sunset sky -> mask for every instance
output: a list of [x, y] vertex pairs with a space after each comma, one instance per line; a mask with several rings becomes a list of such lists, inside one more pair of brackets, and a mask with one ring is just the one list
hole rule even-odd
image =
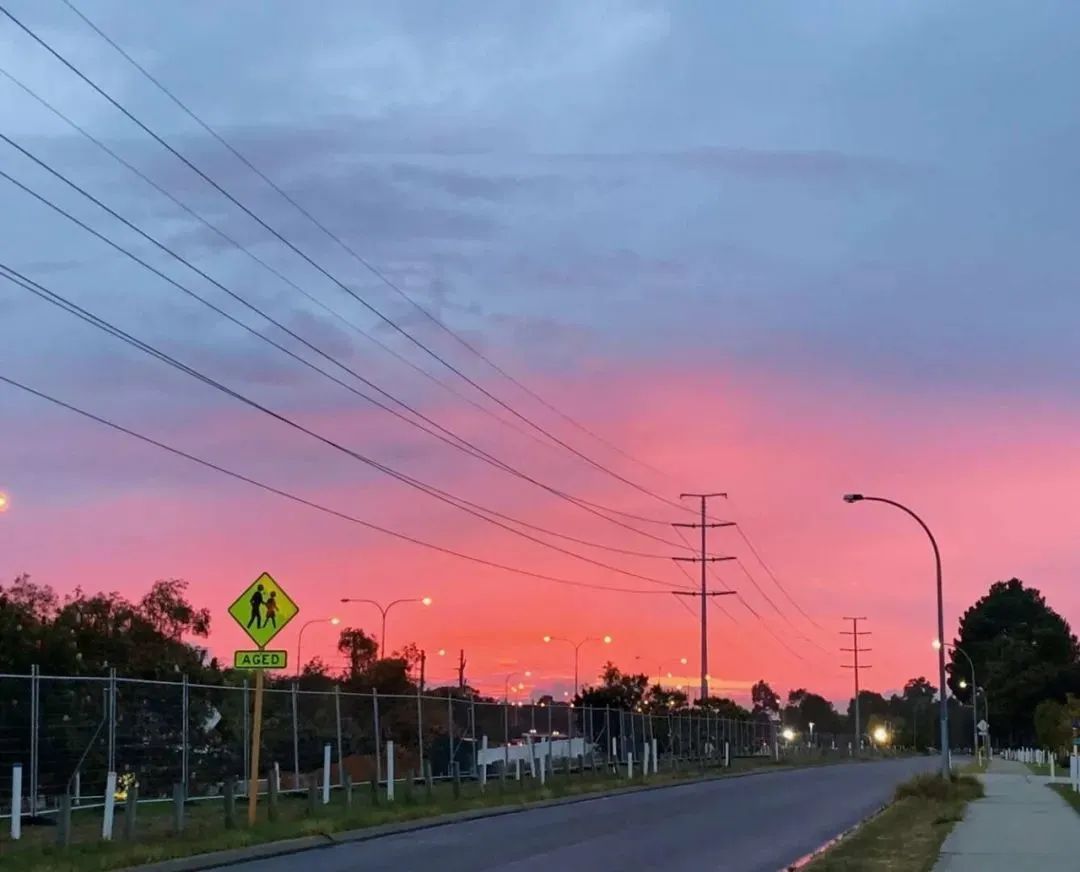
[[[1075, 253], [1080, 224], [1080, 128], [1075, 111], [1077, 3], [950, 3], [507, 2], [143, 4], [74, 0], [77, 7], [274, 181], [378, 270], [523, 384], [622, 452], [588, 435], [493, 370], [367, 270], [228, 153], [59, 0], [12, 0], [12, 14], [337, 279], [512, 409], [624, 479], [677, 503], [680, 491], [728, 491], [712, 513], [739, 523], [785, 590], [781, 590], [733, 528], [711, 531], [710, 550], [741, 558], [717, 565], [720, 582], [740, 592], [709, 611], [713, 691], [743, 699], [755, 679], [847, 699], [842, 615], [867, 616], [871, 688], [892, 692], [916, 674], [936, 678], [932, 555], [911, 520], [882, 505], [842, 503], [847, 490], [892, 497], [920, 511], [942, 543], [947, 631], [993, 580], [1021, 576], [1070, 620], [1080, 611], [1077, 495], [1080, 491], [1080, 310]], [[0, 488], [11, 500], [0, 520], [0, 584], [23, 571], [65, 593], [79, 586], [137, 597], [158, 577], [182, 577], [214, 615], [211, 649], [226, 657], [246, 640], [224, 609], [262, 571], [270, 571], [302, 607], [280, 641], [292, 653], [303, 621], [332, 616], [377, 632], [376, 610], [338, 599], [432, 596], [431, 608], [406, 604], [391, 612], [388, 645], [466, 651], [470, 682], [498, 694], [509, 671], [533, 670], [532, 694], [570, 689], [573, 653], [540, 638], [613, 635], [613, 644], [582, 647], [581, 675], [591, 678], [605, 659], [652, 674], [664, 663], [693, 684], [699, 664], [696, 605], [655, 584], [557, 552], [461, 513], [130, 348], [0, 279], [0, 373], [184, 450], [342, 512], [489, 561], [623, 592], [549, 582], [435, 553], [221, 477], [0, 384]], [[677, 545], [670, 522], [695, 519], [552, 444], [372, 314], [194, 175], [9, 20], [0, 18], [0, 66], [257, 256], [453, 393], [391, 356], [199, 224], [0, 74], [0, 131], [309, 342], [437, 423], [540, 482], [650, 522], [623, 521]], [[530, 533], [595, 560], [681, 588], [692, 584], [669, 557], [688, 553], [603, 520], [404, 424], [220, 317], [0, 177], [0, 262], [322, 436], [452, 494], [563, 535], [654, 556], [630, 556]], [[372, 392], [157, 249], [0, 140], [0, 168], [272, 340], [366, 392]], [[339, 665], [328, 624], [306, 631], [303, 653]], [[451, 678], [450, 656], [428, 661], [431, 681]]]

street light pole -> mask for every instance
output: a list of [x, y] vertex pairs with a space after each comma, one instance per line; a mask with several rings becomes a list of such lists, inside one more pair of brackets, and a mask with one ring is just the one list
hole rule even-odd
[[580, 691], [579, 678], [579, 656], [580, 648], [586, 643], [592, 641], [602, 642], [605, 644], [611, 644], [612, 638], [609, 634], [602, 637], [587, 637], [576, 643], [569, 639], [549, 635], [545, 635], [542, 640], [546, 643], [557, 642], [562, 642], [571, 645], [574, 650], [574, 693], [576, 694]]
[[[930, 540], [935, 560], [937, 609], [938, 639], [944, 639], [943, 595], [942, 586], [942, 573], [940, 553], [935, 537], [925, 522], [912, 510], [900, 503], [886, 498], [867, 496], [860, 494], [845, 494], [844, 501], [850, 503], [865, 501], [880, 502], [901, 510], [917, 522]], [[943, 776], [948, 776], [950, 771], [949, 759], [948, 712], [945, 691], [946, 674], [944, 648], [938, 648], [939, 681], [941, 689], [940, 698], [941, 766]]]
[[[945, 647], [961, 654], [967, 661], [971, 670], [972, 679], [971, 683], [972, 691], [973, 725], [973, 753], [978, 760], [978, 730], [977, 699], [978, 687], [974, 665], [972, 660], [968, 654], [960, 647], [950, 643], [943, 643]], [[941, 640], [935, 640], [934, 647], [939, 649], [943, 646]]]
[[336, 617], [330, 618], [321, 618], [308, 621], [302, 625], [299, 631], [297, 642], [296, 671], [296, 677], [299, 678], [301, 669], [301, 649], [303, 634], [307, 627], [313, 624], [325, 622], [335, 626], [340, 623], [340, 619]]
[[378, 651], [378, 658], [383, 660], [386, 649], [386, 626], [387, 614], [395, 605], [418, 602], [429, 607], [433, 600], [426, 596], [422, 598], [403, 598], [392, 601], [385, 606], [372, 599], [364, 598], [341, 598], [340, 603], [361, 603], [375, 606], [381, 612], [381, 630]]

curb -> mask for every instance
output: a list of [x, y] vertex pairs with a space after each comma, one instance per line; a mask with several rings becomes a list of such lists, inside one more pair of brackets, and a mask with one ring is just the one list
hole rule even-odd
[[874, 811], [809, 853], [801, 857], [792, 863], [781, 868], [778, 872], [797, 872], [805, 867], [842, 841], [850, 836], [891, 807], [892, 803], [887, 803]]
[[761, 776], [769, 773], [795, 771], [810, 767], [777, 766], [737, 773], [709, 775], [672, 783], [635, 785], [604, 791], [518, 804], [470, 810], [414, 820], [272, 842], [177, 858], [125, 868], [121, 872], [199, 872], [245, 862], [269, 859], [347, 844], [353, 844], [401, 834], [421, 831], [481, 819], [492, 818], [534, 810], [601, 800], [631, 794], [687, 787], [715, 781]]

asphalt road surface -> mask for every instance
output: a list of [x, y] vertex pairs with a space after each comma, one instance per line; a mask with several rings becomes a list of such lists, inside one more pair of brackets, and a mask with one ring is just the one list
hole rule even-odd
[[776, 872], [859, 821], [886, 802], [897, 784], [915, 774], [936, 769], [938, 758], [914, 758], [881, 762], [813, 767], [689, 785], [588, 801], [438, 827], [272, 859], [247, 862], [229, 868], [246, 872], [355, 872], [480, 872], [591, 872], [656, 869], [672, 872], [719, 870], [738, 872]]

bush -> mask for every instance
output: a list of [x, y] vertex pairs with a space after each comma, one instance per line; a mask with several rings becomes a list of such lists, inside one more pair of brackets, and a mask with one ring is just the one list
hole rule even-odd
[[894, 798], [898, 800], [911, 797], [939, 801], [947, 801], [958, 800], [967, 801], [983, 797], [984, 792], [982, 784], [972, 776], [952, 774], [948, 779], [938, 774], [925, 774], [914, 777], [898, 786]]

